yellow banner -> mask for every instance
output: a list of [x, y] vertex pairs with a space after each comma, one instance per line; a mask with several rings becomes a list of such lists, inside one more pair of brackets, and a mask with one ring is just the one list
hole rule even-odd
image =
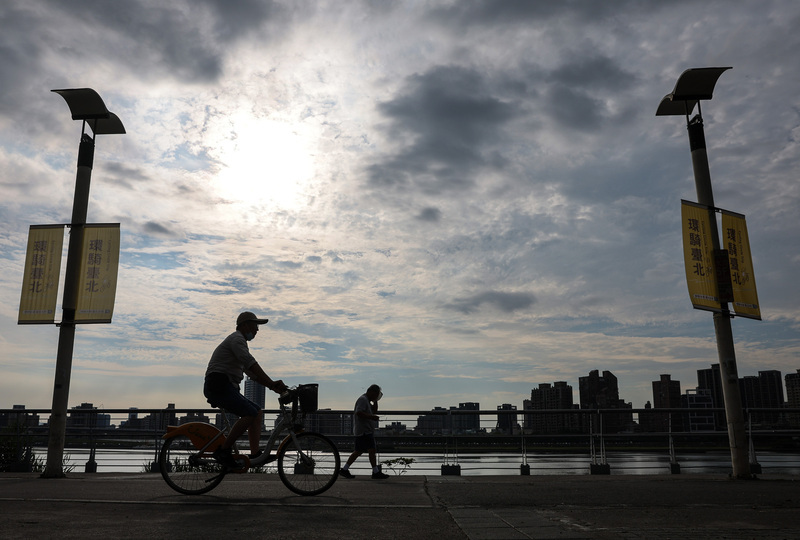
[[86, 224], [84, 231], [75, 317], [75, 323], [110, 323], [113, 314], [118, 272], [120, 244], [120, 229], [119, 224]]
[[744, 215], [722, 210], [722, 225], [723, 249], [727, 250], [728, 254], [733, 293], [733, 307], [736, 315], [760, 320], [761, 316], [749, 243], [749, 239]]
[[64, 236], [64, 225], [31, 225], [29, 231], [27, 249], [18, 319], [18, 324], [39, 324], [54, 323]]
[[722, 311], [720, 301], [715, 266], [712, 231], [709, 220], [710, 213], [707, 207], [686, 201], [682, 201], [682, 226], [685, 269], [690, 298], [694, 308], [715, 311]]

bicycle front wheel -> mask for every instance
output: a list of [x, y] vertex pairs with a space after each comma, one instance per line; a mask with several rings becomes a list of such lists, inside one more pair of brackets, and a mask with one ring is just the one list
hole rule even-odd
[[292, 491], [303, 496], [320, 494], [330, 488], [337, 479], [340, 468], [340, 458], [338, 450], [332, 441], [319, 433], [311, 432], [302, 432], [295, 435], [294, 439], [287, 437], [279, 448], [277, 457], [278, 471], [281, 481]]
[[205, 493], [216, 487], [223, 480], [225, 472], [223, 466], [216, 462], [210, 453], [201, 454], [186, 435], [177, 435], [164, 441], [160, 454], [159, 465], [162, 476], [169, 486], [180, 493], [192, 495]]

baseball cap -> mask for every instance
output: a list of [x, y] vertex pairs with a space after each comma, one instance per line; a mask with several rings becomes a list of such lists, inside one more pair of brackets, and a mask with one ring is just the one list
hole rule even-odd
[[260, 325], [268, 323], [268, 319], [259, 319], [254, 313], [249, 311], [246, 311], [239, 314], [237, 318], [237, 327], [247, 322], [253, 322]]

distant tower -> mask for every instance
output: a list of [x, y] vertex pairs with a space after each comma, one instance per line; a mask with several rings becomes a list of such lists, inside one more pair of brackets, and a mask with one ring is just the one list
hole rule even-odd
[[[453, 431], [456, 433], [476, 433], [480, 432], [480, 414], [466, 414], [462, 415], [452, 415], [453, 427]], [[465, 402], [461, 404], [460, 402], [457, 410], [462, 411], [468, 410], [471, 411], [480, 411], [480, 404], [476, 402]]]
[[691, 412], [684, 420], [684, 430], [695, 432], [711, 431], [715, 430], [715, 421], [714, 416], [711, 412], [706, 413], [700, 412], [700, 410], [713, 408], [713, 402], [710, 390], [702, 388], [687, 389], [686, 394], [682, 396], [683, 406], [690, 409], [697, 410], [697, 412]]
[[[662, 374], [659, 381], [652, 381], [653, 397], [653, 408], [678, 408], [682, 407], [680, 382], [671, 380], [671, 375], [667, 374]], [[651, 413], [653, 420], [649, 423], [650, 431], [655, 431], [666, 432], [670, 430], [670, 415], [666, 413]], [[678, 430], [681, 425], [683, 419], [679, 416], [673, 414], [672, 423], [672, 431]]]
[[503, 433], [509, 434], [513, 434], [517, 426], [517, 406], [510, 404], [497, 405], [498, 416], [497, 414], [497, 430]]
[[619, 397], [618, 384], [617, 378], [609, 371], [604, 371], [600, 377], [598, 370], [591, 370], [589, 376], [579, 377], [579, 392], [581, 409], [610, 408], [618, 408]]
[[[631, 404], [627, 404], [619, 398], [618, 379], [609, 371], [604, 371], [600, 377], [598, 370], [591, 370], [589, 375], [579, 378], [580, 409], [632, 409]], [[616, 414], [604, 414], [602, 418], [603, 424], [603, 433], [618, 433], [632, 424], [632, 412]]]
[[244, 390], [244, 396], [255, 403], [261, 408], [263, 409], [265, 405], [265, 387], [261, 384], [249, 378], [248, 376], [245, 381]]
[[[724, 399], [722, 389], [721, 373], [719, 364], [714, 364], [708, 369], [697, 370], [698, 382], [697, 388], [708, 390], [711, 395], [713, 407], [724, 409]], [[717, 430], [727, 430], [724, 411], [713, 414], [715, 417], [715, 425]]]
[[[537, 388], [532, 389], [529, 409], [534, 410], [568, 410], [573, 408], [573, 388], [564, 381], [558, 381], [552, 385], [548, 383], [540, 383]], [[561, 433], [571, 431], [575, 423], [570, 421], [577, 418], [569, 414], [526, 414], [529, 423], [528, 427], [535, 433]]]
[[[790, 373], [785, 376], [786, 394], [788, 408], [800, 409], [800, 369], [797, 369], [797, 373]], [[796, 428], [800, 427], [800, 413], [789, 413], [788, 418], [791, 426]]]
[[[777, 370], [758, 371], [758, 382], [757, 386], [758, 392], [758, 407], [780, 409], [784, 407], [784, 399], [783, 386], [781, 378], [781, 372]], [[757, 413], [755, 420], [760, 423], [774, 426], [780, 422], [781, 414], [772, 412], [766, 413]]]
[[[245, 379], [244, 392], [244, 396], [255, 403], [263, 410], [265, 406], [265, 387], [261, 384], [249, 378], [249, 376]], [[262, 422], [262, 430], [264, 427], [263, 420]]]

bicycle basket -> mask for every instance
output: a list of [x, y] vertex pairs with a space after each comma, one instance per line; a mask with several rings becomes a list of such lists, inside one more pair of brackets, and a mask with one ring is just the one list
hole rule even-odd
[[301, 410], [305, 413], [309, 413], [317, 411], [318, 407], [318, 384], [303, 384], [298, 386], [297, 393]]

